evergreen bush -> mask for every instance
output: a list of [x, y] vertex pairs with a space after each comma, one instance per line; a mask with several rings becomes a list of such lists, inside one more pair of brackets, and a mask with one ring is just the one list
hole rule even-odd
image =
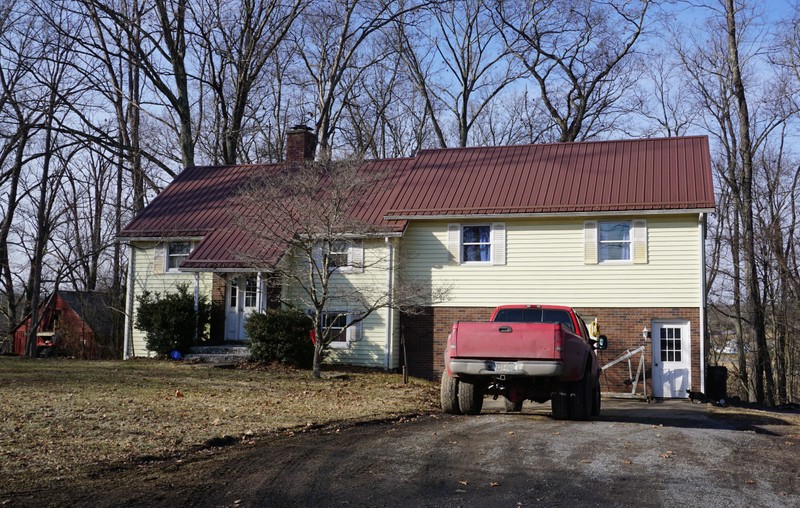
[[184, 354], [194, 344], [207, 340], [211, 309], [206, 297], [200, 297], [198, 304], [198, 312], [196, 317], [194, 307], [194, 295], [189, 293], [188, 285], [182, 284], [177, 286], [177, 292], [164, 294], [145, 292], [137, 298], [138, 308], [135, 326], [145, 332], [147, 348], [160, 356], [168, 356], [172, 350], [177, 350]]
[[267, 312], [252, 314], [245, 323], [245, 329], [250, 340], [251, 360], [262, 363], [278, 362], [309, 369], [313, 364], [314, 347], [308, 335], [313, 326], [311, 319], [301, 311], [295, 310], [268, 310]]

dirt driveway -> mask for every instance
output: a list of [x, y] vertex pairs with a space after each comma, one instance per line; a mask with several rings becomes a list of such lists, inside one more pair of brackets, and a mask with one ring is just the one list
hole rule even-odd
[[592, 422], [568, 422], [551, 420], [548, 405], [526, 404], [522, 414], [503, 414], [496, 402], [487, 404], [487, 414], [471, 417], [436, 414], [400, 421], [262, 437], [243, 444], [195, 453], [182, 459], [138, 465], [127, 469], [101, 472], [96, 479], [76, 486], [65, 480], [48, 492], [33, 492], [11, 498], [9, 505], [162, 506], [537, 506], [800, 506], [800, 428], [771, 417], [722, 417], [707, 413], [705, 405], [693, 405], [686, 401], [671, 401], [649, 404], [640, 401], [606, 400], [601, 418]]

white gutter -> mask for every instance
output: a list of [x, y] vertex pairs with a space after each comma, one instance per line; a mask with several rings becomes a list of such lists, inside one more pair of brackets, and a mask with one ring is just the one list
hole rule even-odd
[[700, 385], [700, 391], [705, 393], [705, 335], [706, 291], [706, 263], [705, 258], [706, 254], [705, 243], [705, 217], [703, 213], [699, 213], [699, 231], [700, 253], [701, 260], [700, 261], [701, 272], [700, 276], [701, 280], [700, 299]]
[[136, 248], [128, 243], [130, 252], [129, 257], [129, 262], [127, 278], [127, 282], [125, 320], [123, 354], [123, 360], [127, 360], [131, 358], [130, 352], [131, 348], [132, 320], [133, 305], [134, 285], [134, 268]]
[[388, 294], [387, 305], [386, 332], [385, 359], [385, 369], [390, 371], [391, 365], [391, 356], [392, 334], [393, 325], [392, 320], [393, 311], [392, 306], [393, 276], [393, 268], [394, 246], [389, 236], [385, 237], [385, 241], [388, 251], [387, 287], [387, 296]]
[[696, 208], [692, 209], [637, 210], [619, 211], [608, 210], [598, 211], [559, 212], [545, 213], [493, 213], [483, 214], [479, 213], [467, 214], [454, 214], [403, 215], [401, 211], [396, 214], [388, 214], [384, 216], [384, 220], [445, 220], [468, 219], [483, 219], [546, 218], [571, 218], [591, 216], [598, 217], [641, 216], [694, 214], [712, 213], [714, 208]]

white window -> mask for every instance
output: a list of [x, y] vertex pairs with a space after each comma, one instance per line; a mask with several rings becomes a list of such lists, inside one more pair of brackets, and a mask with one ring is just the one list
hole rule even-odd
[[243, 303], [244, 307], [252, 308], [256, 307], [257, 299], [257, 279], [254, 277], [248, 277], [246, 280], [245, 287]]
[[599, 264], [597, 262], [645, 264], [649, 263], [648, 250], [648, 234], [647, 221], [643, 219], [636, 219], [628, 221], [584, 221], [584, 264]]
[[[359, 240], [346, 241], [342, 240], [330, 242], [327, 254], [328, 262], [328, 268], [330, 272], [335, 271], [339, 273], [362, 273], [364, 270], [364, 250], [363, 243]], [[314, 248], [315, 263], [322, 269], [322, 257], [324, 241]]]
[[349, 347], [351, 343], [359, 339], [361, 332], [361, 322], [353, 323], [354, 315], [345, 310], [331, 310], [323, 313], [321, 325], [323, 329], [329, 329], [331, 338], [330, 347], [334, 349], [344, 349]]
[[491, 233], [491, 225], [466, 225], [462, 227], [462, 263], [473, 262], [490, 262], [492, 250]]
[[182, 262], [186, 259], [191, 252], [192, 248], [192, 244], [189, 242], [170, 242], [167, 246], [167, 271], [177, 271]]
[[598, 225], [598, 258], [600, 262], [611, 261], [632, 261], [631, 236], [631, 223], [628, 221], [601, 221]]
[[328, 329], [331, 338], [332, 336], [331, 347], [347, 347], [347, 335], [346, 331], [347, 321], [347, 314], [336, 312], [326, 312], [323, 314], [322, 325], [323, 329]]
[[504, 223], [493, 223], [491, 224], [448, 224], [448, 247], [450, 259], [458, 264], [483, 264], [506, 265], [506, 229]]
[[330, 269], [349, 267], [350, 263], [350, 246], [348, 242], [342, 241], [332, 242], [328, 255], [328, 265]]

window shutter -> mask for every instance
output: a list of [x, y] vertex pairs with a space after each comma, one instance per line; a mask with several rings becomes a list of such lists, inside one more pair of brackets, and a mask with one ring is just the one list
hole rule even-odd
[[312, 261], [316, 268], [311, 273], [317, 274], [322, 271], [323, 255], [321, 242], [316, 242], [312, 249], [312, 259], [308, 260], [310, 268]]
[[506, 227], [504, 223], [492, 223], [492, 265], [506, 265]]
[[633, 220], [633, 260], [635, 264], [648, 264], [648, 246], [647, 225], [646, 220]]
[[363, 241], [353, 241], [349, 247], [349, 262], [352, 273], [364, 273], [364, 250]]
[[460, 224], [448, 224], [448, 248], [451, 261], [453, 261], [457, 264], [461, 264], [462, 259], [461, 252], [461, 228]]
[[166, 251], [167, 245], [164, 243], [157, 243], [154, 249], [153, 264], [153, 273], [157, 274], [161, 274], [165, 272], [166, 264]]
[[584, 221], [584, 264], [598, 264], [598, 225], [597, 221]]
[[[362, 329], [363, 321], [359, 321], [348, 328], [347, 332], [347, 336], [348, 342], [357, 342], [361, 340], [362, 336]], [[348, 314], [348, 323], [351, 323], [354, 316], [352, 314]]]

